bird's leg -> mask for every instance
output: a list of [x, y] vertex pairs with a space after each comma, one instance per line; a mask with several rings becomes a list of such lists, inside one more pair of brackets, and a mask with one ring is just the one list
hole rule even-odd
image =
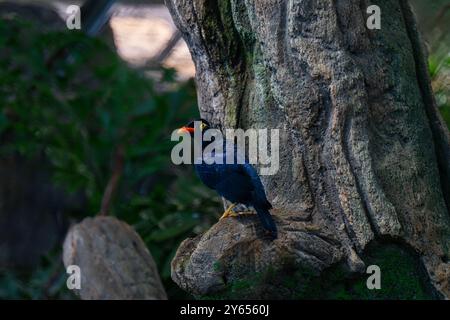
[[232, 210], [237, 204], [235, 203], [231, 205], [228, 208], [223, 214], [219, 220], [220, 220], [227, 217], [231, 215]]

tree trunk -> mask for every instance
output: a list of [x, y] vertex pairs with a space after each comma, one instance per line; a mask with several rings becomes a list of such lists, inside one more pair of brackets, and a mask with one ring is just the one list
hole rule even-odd
[[[450, 298], [450, 218], [450, 152], [448, 132], [438, 113], [431, 90], [425, 57], [412, 12], [406, 1], [380, 0], [257, 0], [168, 0], [167, 4], [174, 20], [188, 45], [195, 63], [199, 108], [202, 116], [220, 128], [280, 128], [280, 169], [276, 175], [262, 177], [279, 229], [279, 238], [273, 242], [262, 240], [255, 216], [221, 220], [205, 234], [193, 239], [187, 239], [180, 247], [172, 264], [172, 278], [183, 288], [195, 294], [205, 295], [222, 290], [229, 284], [268, 267], [285, 270], [288, 261], [319, 273], [339, 263], [344, 263], [352, 273], [365, 271], [364, 253], [371, 242], [398, 243], [419, 257], [429, 282], [440, 297]], [[381, 30], [366, 29], [367, 6], [375, 4], [381, 8]]]

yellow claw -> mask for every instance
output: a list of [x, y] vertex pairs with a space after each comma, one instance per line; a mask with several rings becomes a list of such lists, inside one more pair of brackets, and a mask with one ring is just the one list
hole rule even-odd
[[230, 216], [233, 216], [232, 209], [238, 204], [233, 204], [228, 207], [228, 208], [223, 214], [220, 218], [219, 220], [226, 218]]

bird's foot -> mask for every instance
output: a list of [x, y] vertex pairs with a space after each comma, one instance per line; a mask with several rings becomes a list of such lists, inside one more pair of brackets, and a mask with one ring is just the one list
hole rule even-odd
[[236, 204], [232, 204], [223, 214], [220, 218], [219, 220], [221, 220], [230, 216], [234, 214], [235, 213], [231, 210], [236, 206]]
[[225, 211], [221, 217], [218, 219], [221, 220], [230, 216], [232, 214], [229, 212]]
[[241, 212], [232, 212], [228, 214], [228, 217], [236, 217], [244, 215], [253, 215], [257, 213], [253, 211], [243, 211]]
[[229, 207], [223, 214], [220, 218], [219, 220], [221, 220], [228, 217], [237, 217], [241, 215], [252, 215], [257, 213], [254, 211], [249, 210], [240, 212], [237, 212], [233, 211], [233, 210], [237, 204], [233, 204], [229, 206]]

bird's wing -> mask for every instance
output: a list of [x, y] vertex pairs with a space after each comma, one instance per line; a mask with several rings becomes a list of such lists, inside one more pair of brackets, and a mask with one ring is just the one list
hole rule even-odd
[[240, 165], [244, 173], [248, 176], [249, 176], [254, 187], [254, 192], [255, 200], [269, 209], [273, 208], [272, 207], [266, 196], [264, 187], [257, 172], [254, 167], [250, 164], [249, 163], [245, 163], [245, 164]]
[[224, 197], [228, 200], [232, 202], [236, 202], [246, 204], [248, 204], [251, 199], [254, 189], [254, 185], [249, 177], [239, 170], [238, 166], [234, 165], [220, 165], [224, 170], [221, 175], [221, 178], [216, 185], [215, 189], [220, 195]]

